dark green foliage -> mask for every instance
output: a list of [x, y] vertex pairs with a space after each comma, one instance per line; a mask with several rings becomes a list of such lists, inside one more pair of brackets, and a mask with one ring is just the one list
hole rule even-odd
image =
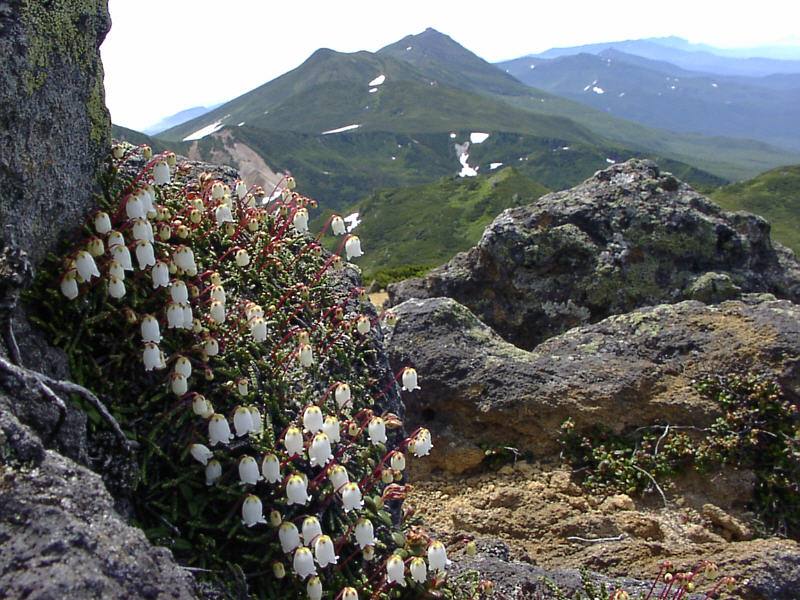
[[788, 246], [796, 253], [800, 253], [800, 166], [787, 166], [777, 168], [762, 174], [750, 180], [722, 187], [711, 194], [711, 198], [727, 210], [743, 210], [755, 213], [767, 219], [771, 225], [771, 232], [773, 239]]
[[590, 490], [602, 493], [624, 492], [630, 494], [652, 491], [653, 479], [662, 483], [690, 468], [708, 472], [723, 465], [752, 470], [757, 478], [752, 507], [767, 529], [796, 538], [800, 535], [800, 415], [797, 402], [785, 392], [775, 378], [758, 374], [709, 376], [695, 383], [701, 395], [718, 403], [722, 415], [708, 428], [655, 425], [619, 435], [598, 427], [578, 432], [570, 419], [562, 427], [561, 441], [565, 458], [580, 475], [582, 483]]

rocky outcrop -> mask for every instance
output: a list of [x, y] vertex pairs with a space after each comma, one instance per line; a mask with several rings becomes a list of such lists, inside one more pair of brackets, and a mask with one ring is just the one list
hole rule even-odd
[[151, 545], [140, 530], [126, 524], [114, 509], [113, 501], [98, 475], [53, 451], [45, 449], [40, 440], [3, 407], [8, 399], [0, 394], [0, 536], [0, 598], [54, 598], [186, 599], [195, 597], [194, 581], [189, 573], [178, 568], [169, 551]]
[[106, 0], [84, 0], [80, 2], [57, 0], [47, 3], [13, 0], [0, 3], [0, 156], [0, 231], [10, 223], [20, 244], [36, 264], [63, 233], [78, 225], [94, 202], [97, 168], [108, 153], [110, 119], [104, 103], [103, 72], [98, 49], [111, 25]]
[[632, 160], [600, 172], [573, 189], [546, 195], [530, 205], [506, 210], [486, 229], [478, 245], [421, 279], [411, 279], [389, 287], [390, 302], [395, 305], [410, 298], [451, 297], [467, 307], [512, 344], [528, 349], [573, 327], [594, 322], [644, 306], [694, 299], [706, 302], [718, 302], [752, 292], [768, 292], [792, 300], [800, 300], [800, 269], [792, 253], [770, 242], [768, 222], [749, 213], [728, 213], [649, 161]]
[[718, 413], [718, 407], [698, 394], [691, 380], [701, 375], [759, 371], [777, 374], [788, 389], [797, 392], [800, 386], [800, 306], [768, 295], [745, 295], [741, 301], [728, 301], [711, 307], [695, 300], [649, 307], [576, 328], [552, 338], [528, 352], [509, 344], [455, 300], [444, 298], [407, 301], [394, 308], [399, 318], [388, 338], [391, 363], [396, 370], [409, 363], [419, 371], [421, 391], [404, 392], [408, 427], [425, 426], [431, 430], [436, 444], [427, 466], [460, 473], [480, 465], [487, 447], [511, 446], [540, 458], [558, 453], [557, 437], [561, 423], [571, 416], [578, 431], [596, 423], [617, 430], [658, 423], [706, 426]]

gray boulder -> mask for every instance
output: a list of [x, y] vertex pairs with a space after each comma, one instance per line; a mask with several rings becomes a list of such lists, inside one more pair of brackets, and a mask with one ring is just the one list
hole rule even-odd
[[559, 426], [568, 417], [573, 418], [578, 430], [600, 423], [616, 431], [660, 422], [676, 425], [707, 425], [718, 415], [718, 407], [698, 394], [691, 380], [701, 375], [751, 371], [774, 372], [795, 394], [800, 384], [800, 305], [768, 295], [745, 295], [742, 301], [729, 301], [710, 306], [694, 300], [645, 308], [572, 329], [545, 342], [528, 352], [506, 342], [465, 307], [448, 298], [409, 300], [394, 308], [399, 320], [387, 338], [392, 365], [397, 370], [408, 364], [418, 368], [421, 390], [403, 393], [409, 430], [422, 425], [432, 430], [435, 446], [427, 466], [458, 473], [480, 465], [487, 447], [510, 446], [539, 458], [557, 455]]
[[791, 251], [770, 242], [768, 222], [750, 213], [728, 213], [667, 173], [662, 173], [652, 161], [634, 159], [599, 172], [574, 189], [545, 195], [529, 206], [507, 209], [492, 222], [477, 245], [421, 279], [412, 279], [389, 286], [389, 300], [393, 306], [410, 298], [451, 297], [467, 307], [511, 343], [530, 350], [543, 340], [577, 326], [594, 322], [644, 306], [692, 299], [713, 302], [739, 297], [742, 293], [765, 292], [796, 301], [800, 298], [800, 269]]

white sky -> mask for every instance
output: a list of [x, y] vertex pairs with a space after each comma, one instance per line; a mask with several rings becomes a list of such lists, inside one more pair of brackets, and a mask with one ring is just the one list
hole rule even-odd
[[315, 1], [303, 0], [109, 0], [113, 26], [101, 49], [105, 68], [106, 98], [114, 123], [138, 129], [154, 124], [161, 118], [193, 106], [214, 104], [233, 98], [299, 65], [319, 46], [341, 51], [376, 50], [403, 37], [433, 26], [488, 61], [500, 61], [558, 46], [671, 35], [722, 47], [745, 47], [798, 41], [797, 28], [800, 18], [800, 3], [795, 0], [761, 0], [754, 2], [731, 0], [672, 0], [658, 3], [645, 0], [559, 0], [552, 2], [529, 0], [396, 0], [391, 2], [358, 0]]

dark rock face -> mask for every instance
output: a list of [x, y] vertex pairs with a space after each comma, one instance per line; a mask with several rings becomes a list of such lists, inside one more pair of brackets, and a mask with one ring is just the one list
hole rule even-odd
[[695, 299], [711, 303], [739, 297], [742, 293], [767, 292], [795, 301], [800, 300], [800, 273], [796, 259], [781, 247], [773, 248], [769, 238], [769, 224], [761, 218], [747, 213], [728, 213], [649, 161], [632, 160], [600, 172], [573, 189], [544, 196], [531, 205], [503, 211], [486, 230], [477, 246], [421, 279], [411, 279], [389, 287], [390, 302], [395, 305], [410, 298], [451, 297], [467, 307], [511, 343], [528, 349], [571, 328], [649, 305]]
[[104, 104], [103, 72], [98, 49], [110, 26], [106, 0], [56, 0], [46, 3], [12, 0], [0, 3], [0, 228], [12, 223], [18, 242], [37, 264], [60, 235], [79, 224], [93, 202], [96, 170], [108, 151], [110, 120]]
[[761, 371], [777, 374], [788, 389], [798, 392], [800, 383], [800, 305], [765, 294], [744, 296], [742, 301], [728, 301], [711, 307], [694, 300], [649, 307], [573, 329], [546, 341], [529, 353], [509, 344], [455, 300], [443, 298], [407, 301], [394, 308], [399, 318], [388, 338], [390, 359], [395, 370], [409, 364], [418, 368], [421, 390], [403, 393], [409, 429], [424, 425], [432, 431], [435, 446], [427, 466], [458, 473], [476, 467], [484, 457], [482, 446], [512, 446], [540, 457], [558, 453], [557, 437], [560, 424], [571, 416], [579, 430], [598, 422], [617, 431], [658, 422], [704, 426], [717, 416], [718, 407], [699, 396], [691, 380], [704, 374]]
[[152, 546], [141, 531], [124, 523], [113, 507], [113, 502], [98, 475], [53, 451], [45, 449], [37, 438], [8, 411], [0, 411], [0, 481], [0, 598], [57, 598], [186, 599], [195, 597], [193, 577], [178, 567], [167, 550]]

